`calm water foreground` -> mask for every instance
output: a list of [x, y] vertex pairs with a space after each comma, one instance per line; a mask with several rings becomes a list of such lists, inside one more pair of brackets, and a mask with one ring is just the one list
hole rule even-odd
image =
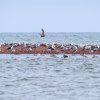
[[[0, 57], [0, 100], [100, 100], [100, 55], [88, 55], [84, 56], [76, 55], [68, 55], [68, 58], [63, 59], [63, 55], [32, 55], [34, 54], [28, 55], [10, 55], [1, 54]], [[45, 38], [40, 38], [38, 34], [36, 33], [0, 33], [0, 43], [42, 43], [40, 42], [49, 43], [57, 42], [60, 43], [69, 43], [82, 45], [87, 44], [95, 44], [100, 45], [100, 33], [47, 33]]]
[[37, 54], [39, 55], [0, 55], [0, 100], [100, 100], [100, 57], [99, 55], [93, 56], [94, 55], [83, 56], [85, 57], [78, 55], [69, 55], [69, 57], [65, 59], [64, 59], [62, 55], [41, 55]]

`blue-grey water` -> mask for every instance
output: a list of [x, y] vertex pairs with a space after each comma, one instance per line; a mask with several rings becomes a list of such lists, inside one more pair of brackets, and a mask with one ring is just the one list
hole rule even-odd
[[[63, 55], [50, 55], [30, 54], [17, 55], [11, 54], [5, 55], [7, 54], [1, 54], [0, 57], [0, 100], [100, 100], [100, 55], [87, 55], [83, 56], [79, 55], [68, 55], [68, 58], [63, 58]], [[26, 43], [36, 43], [45, 42], [50, 43], [54, 42], [63, 43], [84, 44], [96, 44], [100, 45], [100, 33], [47, 33], [45, 38], [41, 38], [35, 33], [0, 33], [0, 43], [13, 43], [11, 42], [21, 43], [25, 42]]]
[[60, 43], [66, 43], [70, 44], [69, 43], [82, 45], [89, 44], [95, 44], [99, 45], [98, 44], [100, 45], [100, 32], [92, 32], [94, 33], [90, 32], [86, 32], [82, 33], [83, 32], [78, 33], [72, 32], [57, 32], [59, 33], [55, 32], [57, 33], [53, 32], [48, 32], [46, 33], [46, 37], [44, 38], [40, 38], [39, 33], [35, 32], [37, 33], [33, 32], [27, 33], [28, 32], [24, 33], [19, 32], [17, 33], [18, 32], [14, 33], [13, 32], [11, 33], [0, 33], [0, 43], [14, 43], [12, 42], [19, 43], [24, 43], [22, 42], [27, 43], [40, 43], [42, 42], [47, 43], [51, 43], [55, 42]]

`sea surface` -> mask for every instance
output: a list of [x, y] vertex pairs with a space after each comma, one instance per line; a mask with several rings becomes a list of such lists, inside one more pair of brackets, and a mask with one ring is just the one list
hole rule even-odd
[[[0, 57], [0, 100], [100, 100], [100, 55], [83, 55], [85, 56], [79, 55], [70, 55], [69, 54], [67, 58], [64, 58], [62, 54], [55, 55], [35, 54], [1, 54]], [[100, 33], [59, 33], [51, 33], [46, 33], [46, 37], [44, 38], [40, 38], [39, 34], [34, 32], [35, 33], [0, 33], [0, 43], [40, 43], [42, 42], [47, 43], [51, 43], [55, 42], [60, 43], [69, 43], [82, 45], [89, 44], [95, 44], [100, 45]]]
[[79, 33], [75, 32], [57, 32], [59, 33], [55, 32], [49, 32], [45, 33], [46, 37], [42, 38], [41, 39], [39, 33], [35, 32], [28, 32], [30, 33], [26, 32], [27, 33], [23, 32], [24, 33], [19, 32], [13, 33], [13, 32], [11, 33], [0, 33], [0, 43], [42, 43], [40, 42], [45, 43], [56, 43], [54, 42], [58, 43], [75, 44], [83, 45], [88, 44], [95, 44], [100, 45], [100, 32], [77, 32]]

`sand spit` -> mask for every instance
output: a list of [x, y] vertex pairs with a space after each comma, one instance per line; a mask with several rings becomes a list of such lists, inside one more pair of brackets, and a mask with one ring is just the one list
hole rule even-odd
[[43, 43], [39, 44], [30, 44], [26, 43], [28, 44], [21, 43], [23, 44], [17, 43], [13, 43], [7, 44], [9, 43], [3, 43], [5, 44], [0, 44], [0, 54], [100, 54], [100, 45], [84, 45], [84, 46], [69, 44], [56, 44], [58, 43], [46, 44]]

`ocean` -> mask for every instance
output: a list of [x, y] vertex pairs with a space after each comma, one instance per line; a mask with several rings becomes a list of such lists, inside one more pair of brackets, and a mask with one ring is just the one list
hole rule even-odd
[[[100, 100], [100, 55], [83, 55], [85, 56], [77, 55], [68, 55], [68, 58], [63, 58], [62, 54], [55, 55], [35, 54], [0, 54], [0, 100]], [[54, 42], [65, 44], [63, 43], [70, 44], [68, 43], [75, 44], [83, 45], [88, 44], [95, 44], [100, 45], [100, 34], [99, 32], [89, 33], [81, 33], [83, 32], [78, 33], [70, 32], [71, 33], [63, 32], [59, 33], [61, 32], [56, 33], [54, 32], [46, 33], [46, 37], [44, 38], [40, 38], [39, 34], [34, 32], [35, 33], [29, 32], [31, 33], [24, 33], [18, 32], [20, 33], [0, 33], [0, 43], [42, 43], [40, 42], [47, 43], [56, 43]]]
[[55, 32], [48, 32], [46, 33], [46, 37], [42, 38], [41, 39], [39, 33], [35, 32], [28, 32], [30, 33], [26, 32], [27, 33], [23, 32], [23, 33], [20, 32], [16, 33], [18, 32], [14, 33], [13, 32], [11, 33], [0, 33], [0, 43], [42, 43], [40, 42], [47, 43], [53, 43], [57, 42], [58, 43], [75, 44], [83, 45], [88, 44], [95, 44], [100, 45], [100, 32], [79, 32], [81, 33], [77, 32], [79, 33], [75, 32], [57, 32], [59, 33]]

